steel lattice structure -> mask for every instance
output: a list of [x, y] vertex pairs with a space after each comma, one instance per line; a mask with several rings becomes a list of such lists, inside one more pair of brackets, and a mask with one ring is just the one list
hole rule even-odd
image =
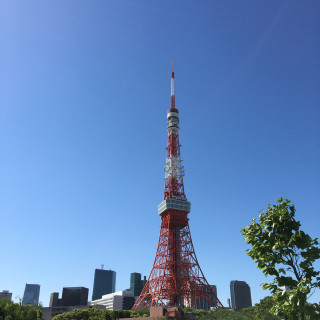
[[189, 227], [188, 216], [191, 206], [185, 195], [183, 182], [184, 170], [180, 156], [179, 131], [179, 113], [175, 106], [174, 81], [174, 73], [172, 69], [171, 76], [171, 107], [168, 111], [167, 116], [168, 143], [167, 148], [167, 158], [165, 166], [165, 176], [164, 199], [162, 203], [158, 206], [159, 215], [161, 216], [161, 224], [160, 233], [156, 255], [152, 269], [148, 279], [142, 291], [133, 308], [133, 309], [144, 308], [151, 306], [176, 306], [180, 307], [187, 306], [196, 308], [198, 299], [204, 299], [213, 307], [223, 307], [216, 295], [204, 276], [197, 259], [193, 245]]

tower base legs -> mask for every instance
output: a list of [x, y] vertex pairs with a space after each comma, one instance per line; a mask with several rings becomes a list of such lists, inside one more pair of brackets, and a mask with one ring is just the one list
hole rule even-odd
[[132, 310], [150, 307], [173, 307], [177, 310], [182, 307], [200, 308], [200, 306], [205, 300], [210, 307], [218, 308], [223, 307], [212, 288], [206, 280], [200, 267], [196, 256], [191, 237], [187, 215], [187, 212], [175, 210], [168, 210], [162, 216], [162, 220], [158, 245], [155, 260], [150, 274], [148, 280], [134, 306]]

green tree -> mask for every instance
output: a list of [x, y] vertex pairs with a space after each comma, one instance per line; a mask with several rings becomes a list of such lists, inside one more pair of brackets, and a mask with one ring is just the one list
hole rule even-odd
[[31, 305], [21, 306], [20, 304], [11, 302], [11, 301], [5, 298], [1, 298], [3, 299], [0, 299], [0, 320], [41, 320], [42, 318], [42, 314], [39, 306], [29, 306]]
[[247, 310], [243, 310], [237, 311], [225, 309], [221, 309], [217, 311], [210, 311], [202, 315], [197, 312], [197, 319], [202, 320], [230, 320], [255, 320], [253, 313]]
[[257, 320], [279, 320], [281, 319], [277, 316], [270, 313], [270, 311], [275, 305], [275, 301], [273, 298], [273, 297], [268, 296], [262, 299], [261, 299], [259, 303], [255, 304], [255, 306], [249, 308], [252, 308], [254, 313], [254, 319]]
[[128, 318], [145, 317], [149, 316], [149, 309], [135, 310], [136, 311], [130, 310], [113, 310], [113, 311], [105, 309], [87, 308], [89, 309], [76, 309], [71, 312], [66, 312], [55, 316], [52, 320], [114, 320], [124, 318]]
[[308, 294], [314, 289], [320, 286], [320, 281], [319, 272], [314, 269], [314, 262], [320, 258], [320, 251], [317, 238], [312, 238], [300, 229], [301, 223], [295, 220], [295, 208], [291, 201], [281, 197], [275, 205], [270, 206], [259, 215], [259, 223], [253, 219], [252, 224], [241, 230], [245, 238], [246, 243], [250, 244], [252, 248], [247, 250], [247, 254], [257, 263], [257, 267], [262, 270], [265, 275], [274, 277], [273, 283], [263, 283], [262, 288], [270, 290], [276, 303], [271, 309], [272, 313], [279, 316], [282, 319], [299, 320], [298, 319], [304, 320], [307, 314], [309, 319], [317, 316], [317, 310], [320, 305], [307, 303]]

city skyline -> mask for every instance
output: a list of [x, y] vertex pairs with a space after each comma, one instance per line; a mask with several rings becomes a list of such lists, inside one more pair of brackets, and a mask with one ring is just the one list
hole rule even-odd
[[[55, 292], [50, 292], [49, 302], [48, 306], [43, 304], [43, 307], [50, 307], [59, 305], [66, 306], [63, 301], [65, 295], [67, 290], [71, 290], [75, 289], [77, 290], [84, 289], [88, 290], [87, 295], [93, 295], [94, 290], [96, 283], [100, 285], [105, 283], [103, 278], [100, 273], [96, 278], [97, 271], [108, 271], [113, 273], [115, 279], [116, 271], [111, 270], [97, 269], [96, 267], [94, 280], [92, 284], [92, 289], [88, 288], [84, 288], [80, 283], [78, 287], [65, 287], [61, 288]], [[141, 291], [146, 281], [146, 276], [142, 277], [145, 279], [141, 279], [141, 274], [136, 272], [131, 272], [129, 280], [129, 285], [127, 289], [123, 289], [120, 291], [124, 291], [128, 290], [132, 291], [134, 297], [138, 298], [139, 294], [135, 295], [135, 290]], [[39, 295], [41, 284], [26, 284], [25, 289], [25, 292], [30, 286], [33, 292], [35, 286], [38, 293], [36, 301], [39, 297]], [[34, 305], [39, 303], [42, 304], [42, 301], [35, 302], [25, 301], [23, 297], [22, 301], [23, 305], [30, 304]], [[208, 310], [209, 306], [208, 302], [201, 298], [197, 304], [201, 305], [205, 305]], [[4, 296], [9, 294], [11, 299], [13, 293], [8, 290], [3, 290], [1, 292]], [[114, 288], [110, 291], [105, 293], [102, 295], [107, 295], [119, 291]], [[211, 286], [217, 295], [217, 286], [213, 284], [209, 286]], [[90, 302], [97, 299], [86, 299]], [[137, 288], [140, 284], [137, 283], [141, 281], [141, 286], [142, 287]], [[98, 280], [103, 280], [101, 284], [98, 283]], [[108, 274], [108, 283], [110, 279]], [[59, 300], [60, 293], [61, 291], [61, 297]], [[226, 302], [225, 307], [228, 306]], [[230, 297], [232, 296], [230, 293]]]
[[[312, 1], [303, 4], [293, 1], [231, 1], [227, 3], [205, 1], [200, 4], [185, 0], [184, 6], [168, 1], [156, 3], [121, 1], [72, 2], [32, 0], [0, 3], [0, 35], [4, 50], [0, 50], [0, 140], [2, 153], [0, 195], [0, 224], [2, 228], [3, 253], [6, 258], [0, 266], [2, 288], [13, 293], [12, 300], [22, 295], [25, 282], [41, 284], [40, 300], [47, 307], [51, 292], [60, 292], [62, 287], [87, 286], [92, 294], [93, 270], [102, 264], [118, 273], [116, 291], [128, 289], [130, 273], [134, 271], [148, 275], [154, 258], [160, 224], [157, 208], [163, 191], [166, 137], [166, 113], [170, 106], [170, 82], [171, 60], [175, 63], [177, 107], [181, 113], [181, 152], [186, 172], [185, 189], [191, 202], [190, 225], [199, 263], [209, 283], [217, 285], [220, 300], [225, 304], [230, 295], [228, 283], [233, 279], [243, 279], [250, 285], [253, 305], [269, 293], [258, 286], [267, 280], [244, 251], [248, 248], [240, 232], [265, 207], [283, 195], [295, 204], [302, 229], [312, 237], [319, 237], [319, 215], [315, 200], [320, 192], [319, 109], [320, 64], [319, 60], [320, 46], [318, 39], [320, 2]], [[319, 301], [320, 295], [316, 291], [311, 301]]]

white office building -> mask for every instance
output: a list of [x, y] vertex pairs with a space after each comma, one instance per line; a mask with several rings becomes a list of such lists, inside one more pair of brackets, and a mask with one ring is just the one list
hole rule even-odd
[[134, 303], [134, 299], [133, 292], [129, 290], [124, 290], [126, 291], [120, 291], [104, 295], [103, 295], [101, 299], [94, 300], [89, 304], [92, 306], [97, 305], [102, 306], [109, 310], [129, 310], [133, 307]]

